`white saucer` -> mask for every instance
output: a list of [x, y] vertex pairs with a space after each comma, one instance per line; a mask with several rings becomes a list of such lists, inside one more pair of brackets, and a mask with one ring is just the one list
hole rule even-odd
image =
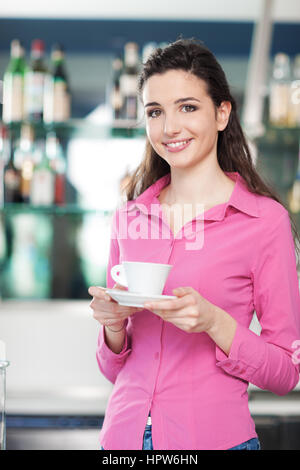
[[105, 292], [109, 294], [113, 299], [117, 301], [119, 305], [137, 307], [144, 307], [144, 303], [148, 301], [153, 301], [173, 299], [177, 296], [163, 295], [149, 295], [145, 294], [131, 293], [127, 291], [118, 289], [106, 289]]

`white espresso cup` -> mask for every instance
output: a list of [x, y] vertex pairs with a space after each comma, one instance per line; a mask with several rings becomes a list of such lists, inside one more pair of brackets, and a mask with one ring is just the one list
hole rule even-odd
[[161, 295], [170, 270], [173, 265], [154, 263], [124, 261], [122, 264], [116, 265], [111, 268], [111, 275], [114, 281], [122, 286], [127, 287], [129, 292], [150, 295]]

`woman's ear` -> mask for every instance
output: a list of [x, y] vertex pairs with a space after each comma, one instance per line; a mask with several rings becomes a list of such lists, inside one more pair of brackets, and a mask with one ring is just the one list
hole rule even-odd
[[223, 131], [226, 127], [229, 119], [232, 107], [231, 102], [229, 101], [223, 101], [217, 109], [217, 126], [219, 131]]

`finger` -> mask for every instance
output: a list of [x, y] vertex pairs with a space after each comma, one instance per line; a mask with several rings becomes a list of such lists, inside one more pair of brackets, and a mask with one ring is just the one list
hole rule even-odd
[[177, 310], [185, 307], [194, 303], [193, 297], [189, 295], [186, 295], [183, 297], [170, 300], [166, 300], [153, 302], [145, 302], [144, 307], [151, 310], [154, 309], [162, 310], [166, 311], [173, 310]]
[[110, 300], [111, 298], [105, 291], [106, 289], [102, 287], [98, 286], [91, 286], [90, 288], [89, 286], [88, 292], [90, 295], [99, 299], [101, 299]]
[[165, 321], [172, 323], [179, 327], [186, 326], [184, 325], [188, 325], [193, 321], [194, 321], [196, 317], [196, 313], [194, 309], [190, 306], [187, 307], [182, 309], [171, 311], [155, 310], [152, 312], [159, 316]]
[[[116, 283], [113, 287], [113, 289], [123, 290], [127, 290], [127, 288], [121, 285]], [[107, 292], [106, 295], [105, 300], [110, 300], [114, 303], [116, 303], [118, 302], [113, 299], [112, 298]]]
[[167, 315], [166, 311], [158, 309], [152, 309], [151, 312], [163, 319], [165, 321], [173, 322], [176, 321], [176, 314], [175, 316], [173, 311], [172, 314], [173, 315]]
[[162, 312], [162, 316], [165, 320], [170, 321], [176, 320], [180, 321], [181, 319], [194, 318], [197, 314], [197, 312], [193, 306], [189, 305], [185, 307], [177, 310], [169, 311], [160, 311]]

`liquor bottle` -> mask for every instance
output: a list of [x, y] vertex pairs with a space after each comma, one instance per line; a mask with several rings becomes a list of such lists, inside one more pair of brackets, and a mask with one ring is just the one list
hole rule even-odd
[[50, 161], [47, 154], [45, 146], [40, 162], [35, 165], [33, 172], [31, 185], [30, 190], [30, 203], [33, 205], [52, 205], [54, 202], [54, 193], [55, 177], [53, 169], [51, 168]]
[[8, 150], [7, 141], [7, 130], [6, 126], [2, 125], [0, 127], [0, 207], [1, 209], [4, 205], [4, 168], [7, 162], [7, 154]]
[[4, 135], [5, 131], [3, 131], [4, 127], [1, 126], [0, 129], [0, 210], [4, 205], [4, 140], [5, 142]]
[[293, 127], [300, 126], [300, 54], [297, 54], [294, 60], [293, 67], [293, 79], [291, 83], [290, 92], [290, 99], [289, 120], [289, 126]]
[[24, 109], [25, 119], [36, 121], [41, 121], [43, 118], [43, 108], [44, 92], [45, 78], [47, 74], [47, 69], [44, 60], [44, 55], [45, 49], [44, 42], [41, 40], [37, 39], [32, 42], [31, 51], [31, 66], [26, 70], [25, 77], [24, 102]]
[[21, 174], [20, 170], [16, 168], [14, 160], [14, 140], [12, 135], [10, 135], [9, 140], [9, 158], [7, 163], [4, 168], [3, 174], [4, 188], [4, 203], [18, 203], [22, 201], [20, 190]]
[[44, 123], [62, 122], [67, 121], [70, 117], [71, 99], [67, 76], [65, 69], [65, 55], [63, 47], [59, 44], [57, 44], [53, 47], [51, 55], [52, 67], [51, 73], [47, 75], [45, 82], [44, 99]]
[[[145, 43], [142, 50], [142, 60], [143, 64], [145, 64], [149, 58], [152, 53], [154, 52], [157, 47], [159, 47], [157, 43], [153, 41], [151, 42]], [[137, 117], [139, 122], [143, 121], [145, 117], [145, 112], [143, 104], [140, 99], [139, 101], [138, 99], [138, 115]]]
[[297, 174], [291, 190], [289, 191], [288, 198], [289, 207], [291, 212], [296, 213], [300, 212], [300, 146], [299, 148], [299, 158], [298, 163]]
[[21, 177], [20, 186], [20, 190], [22, 202], [28, 203], [30, 199], [30, 189], [33, 175], [33, 171], [34, 167], [38, 160], [36, 151], [34, 143], [34, 131], [32, 126], [27, 123], [23, 123], [21, 130], [21, 134], [19, 146], [15, 151], [15, 165], [20, 171]]
[[137, 84], [139, 68], [138, 45], [133, 42], [129, 42], [125, 44], [124, 53], [124, 65], [122, 73], [120, 79], [120, 88], [123, 99], [122, 113], [122, 118], [128, 120], [137, 120], [138, 105], [137, 88]]
[[19, 122], [23, 120], [24, 103], [23, 105], [24, 77], [26, 66], [24, 56], [24, 49], [21, 42], [15, 38], [11, 43], [10, 61], [4, 74], [3, 85], [3, 107], [2, 116], [5, 123]]
[[113, 67], [113, 80], [111, 94], [110, 98], [113, 117], [113, 120], [117, 120], [121, 118], [121, 112], [123, 103], [123, 99], [122, 94], [120, 88], [120, 80], [123, 64], [122, 60], [118, 57], [113, 60], [112, 69]]
[[274, 59], [272, 81], [271, 79], [270, 88], [269, 115], [270, 123], [275, 126], [288, 126], [288, 120], [290, 96], [290, 63], [289, 56], [283, 53], [276, 54]]
[[46, 153], [49, 160], [49, 164], [54, 173], [54, 203], [57, 205], [63, 205], [66, 201], [65, 187], [66, 185], [66, 162], [62, 148], [62, 147], [55, 133], [53, 132], [48, 132], [46, 139]]

